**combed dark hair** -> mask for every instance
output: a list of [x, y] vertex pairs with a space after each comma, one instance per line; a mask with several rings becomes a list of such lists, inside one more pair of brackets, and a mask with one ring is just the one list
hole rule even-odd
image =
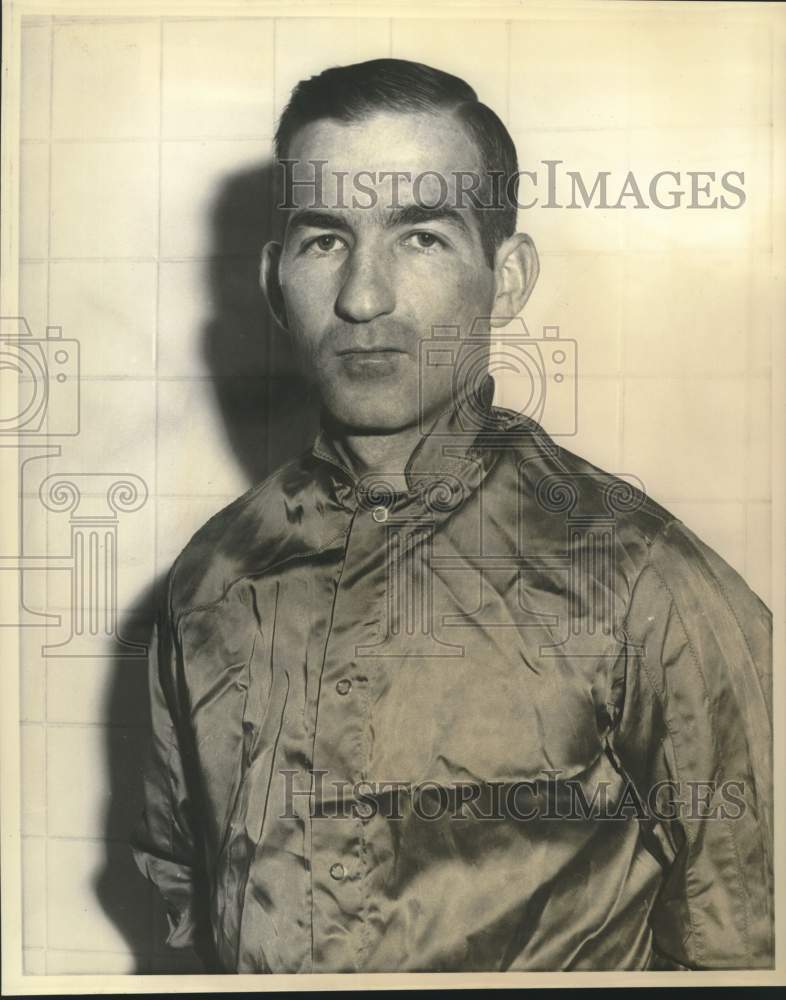
[[475, 90], [461, 78], [423, 64], [405, 60], [385, 58], [329, 69], [297, 84], [286, 107], [280, 117], [275, 137], [276, 156], [280, 160], [286, 159], [292, 138], [302, 127], [320, 120], [332, 119], [344, 122], [358, 122], [379, 111], [452, 112], [464, 125], [480, 150], [484, 171], [492, 187], [491, 178], [495, 173], [502, 182], [497, 185], [498, 195], [492, 199], [484, 193], [481, 205], [472, 207], [478, 213], [484, 251], [492, 267], [497, 246], [516, 231], [518, 166], [515, 145], [504, 124], [491, 109], [479, 101]]

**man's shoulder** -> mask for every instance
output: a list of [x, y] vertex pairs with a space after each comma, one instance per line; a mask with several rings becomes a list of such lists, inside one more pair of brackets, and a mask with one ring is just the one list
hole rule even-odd
[[587, 532], [608, 532], [614, 539], [619, 570], [624, 571], [629, 591], [633, 591], [642, 574], [659, 578], [665, 592], [678, 603], [686, 603], [706, 585], [721, 604], [742, 615], [750, 614], [766, 622], [771, 616], [766, 606], [750, 588], [737, 570], [671, 511], [647, 495], [645, 485], [633, 472], [616, 474], [605, 470], [559, 444], [534, 421], [524, 417], [517, 422], [511, 421], [513, 446], [522, 494], [539, 528], [553, 531], [555, 538], [566, 539], [570, 528], [574, 524], [576, 538], [583, 538]]
[[505, 437], [510, 441], [509, 455], [513, 458], [519, 493], [531, 514], [542, 515], [537, 520], [560, 531], [570, 522], [591, 522], [612, 527], [619, 542], [637, 542], [648, 548], [668, 525], [679, 520], [672, 512], [648, 496], [644, 483], [632, 472], [610, 472], [569, 449], [549, 435], [537, 422], [523, 415], [497, 408], [506, 423]]
[[287, 547], [297, 543], [297, 534], [292, 532], [293, 522], [297, 522], [298, 497], [314, 482], [307, 453], [305, 452], [277, 468], [267, 477], [209, 518], [194, 534], [175, 560], [170, 571], [170, 605], [173, 615], [217, 602], [236, 580], [286, 558]]
[[690, 609], [693, 615], [709, 618], [712, 605], [724, 608], [744, 633], [761, 626], [766, 631], [771, 630], [772, 616], [770, 609], [751, 588], [738, 570], [682, 521], [675, 519], [657, 538], [651, 547], [646, 569], [674, 606], [679, 609]]

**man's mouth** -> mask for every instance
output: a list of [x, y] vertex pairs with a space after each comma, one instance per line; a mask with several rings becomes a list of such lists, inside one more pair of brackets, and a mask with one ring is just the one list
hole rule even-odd
[[335, 353], [339, 356], [357, 355], [364, 357], [371, 357], [395, 354], [402, 354], [406, 352], [394, 347], [378, 347], [351, 347], [339, 350]]
[[378, 377], [396, 374], [399, 369], [399, 363], [406, 353], [398, 349], [389, 347], [373, 347], [365, 348], [353, 347], [340, 350], [335, 352], [345, 372], [351, 376], [364, 377]]

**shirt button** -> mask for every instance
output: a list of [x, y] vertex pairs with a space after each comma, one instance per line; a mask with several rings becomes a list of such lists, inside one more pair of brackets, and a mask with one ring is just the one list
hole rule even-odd
[[346, 873], [345, 867], [340, 863], [334, 863], [329, 870], [330, 876], [335, 880], [340, 881], [345, 877]]
[[379, 506], [373, 509], [372, 515], [375, 521], [379, 523], [384, 523], [388, 518], [389, 514], [387, 508], [383, 506]]
[[341, 695], [346, 695], [350, 692], [352, 685], [352, 681], [346, 678], [344, 678], [339, 680], [336, 684], [336, 691]]

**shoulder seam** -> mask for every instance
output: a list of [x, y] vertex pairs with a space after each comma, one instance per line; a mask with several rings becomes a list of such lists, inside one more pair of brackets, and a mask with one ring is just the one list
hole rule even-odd
[[[709, 693], [704, 672], [680, 610], [674, 593], [657, 566], [650, 564], [661, 585], [669, 595], [672, 608], [680, 624], [681, 631], [691, 655], [692, 660], [700, 678], [705, 699], [712, 717], [713, 745], [719, 765], [720, 774], [724, 771], [723, 759], [717, 743], [718, 728], [712, 703]], [[744, 898], [744, 908], [743, 912], [745, 945], [746, 955], [751, 956], [750, 932], [749, 894], [740, 863], [739, 853], [732, 826], [727, 826], [728, 835], [730, 839], [736, 863], [736, 869], [737, 879]]]
[[[664, 693], [651, 674], [647, 660], [646, 644], [639, 655], [642, 671], [658, 702], [671, 746], [674, 753], [676, 777], [679, 783], [682, 770], [680, 762], [680, 755], [664, 703]], [[695, 961], [700, 962], [703, 953], [702, 936], [698, 933], [689, 898], [686, 897], [685, 903], [695, 949], [697, 953]], [[673, 595], [655, 569], [648, 560], [636, 580], [637, 586], [645, 569], [650, 568], [655, 572], [660, 587], [668, 593], [673, 607], [674, 603]], [[685, 837], [691, 847], [695, 841], [691, 841], [689, 829], [685, 829]], [[696, 657], [692, 648], [688, 642], [692, 657]], [[702, 675], [702, 683], [706, 690]]]
[[[665, 525], [649, 546], [648, 557], [637, 576], [636, 581], [632, 589], [625, 616], [627, 620], [635, 589], [645, 571], [650, 568], [655, 575], [659, 585], [669, 596], [670, 606], [678, 622], [693, 664], [701, 681], [702, 689], [712, 712], [711, 702], [709, 698], [706, 679], [697, 654], [681, 613], [674, 593], [658, 567], [651, 559], [651, 550], [656, 541], [662, 542], [667, 528], [672, 524], [680, 522], [675, 518]], [[751, 956], [749, 894], [740, 860], [738, 847], [733, 829], [727, 828], [735, 861], [737, 881], [744, 897], [743, 912], [744, 937], [746, 954]], [[664, 715], [664, 720], [675, 755], [675, 761], [679, 756], [665, 709], [663, 694], [655, 683], [646, 664], [646, 647], [642, 656], [643, 672], [658, 700]], [[690, 902], [686, 900], [698, 951], [697, 960], [700, 960], [703, 949], [701, 938], [696, 932], [693, 918], [690, 914]], [[713, 724], [713, 741], [717, 759], [722, 761], [717, 744], [717, 726]], [[724, 602], [729, 603], [725, 593], [723, 593]], [[686, 828], [686, 836], [691, 842]], [[735, 615], [735, 622], [740, 626]], [[723, 766], [721, 762], [720, 767], [722, 772]]]

